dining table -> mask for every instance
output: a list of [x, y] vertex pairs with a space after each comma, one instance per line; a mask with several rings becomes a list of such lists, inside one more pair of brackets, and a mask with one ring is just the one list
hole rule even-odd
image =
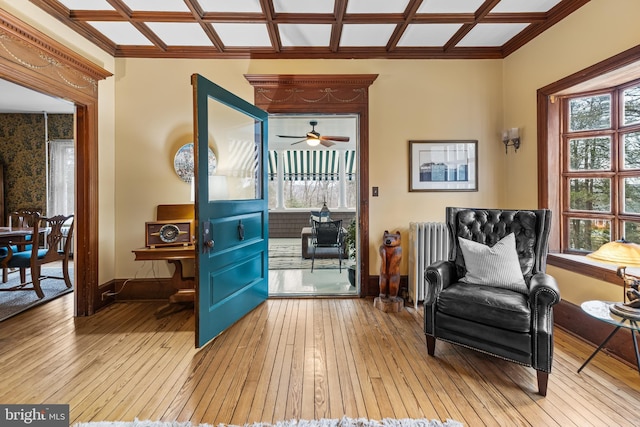
[[33, 233], [33, 228], [29, 227], [0, 227], [0, 244], [8, 243], [14, 240], [23, 240], [23, 238]]
[[[18, 250], [23, 250], [26, 245], [24, 242], [27, 236], [33, 235], [33, 228], [29, 227], [0, 227], [0, 248], [4, 247], [9, 244], [15, 244], [16, 241], [23, 243], [18, 246]], [[8, 270], [2, 265], [2, 261], [7, 257], [0, 258], [0, 268], [2, 268], [2, 282], [5, 283], [8, 281]]]

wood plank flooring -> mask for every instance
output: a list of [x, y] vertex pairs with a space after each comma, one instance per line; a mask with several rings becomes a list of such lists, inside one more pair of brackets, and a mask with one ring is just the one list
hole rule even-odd
[[554, 366], [546, 399], [538, 395], [534, 370], [438, 341], [435, 358], [427, 355], [420, 312], [409, 308], [393, 315], [372, 308], [372, 299], [270, 299], [203, 349], [194, 349], [194, 315], [186, 310], [157, 320], [153, 313], [161, 303], [119, 303], [89, 318], [73, 318], [73, 295], [68, 295], [0, 323], [0, 403], [69, 403], [72, 421], [152, 419], [235, 424], [284, 420], [351, 417], [456, 419], [470, 426], [640, 426], [640, 376], [637, 370], [601, 353], [579, 375], [576, 370], [595, 348], [556, 328]]

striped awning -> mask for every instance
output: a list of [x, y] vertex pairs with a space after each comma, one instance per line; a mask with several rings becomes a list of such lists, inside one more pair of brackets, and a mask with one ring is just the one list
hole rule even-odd
[[269, 150], [268, 171], [270, 180], [276, 180], [278, 167], [284, 167], [284, 180], [339, 180], [340, 176], [340, 155], [346, 155], [345, 161], [346, 167], [346, 177], [349, 181], [355, 179], [357, 161], [356, 160], [356, 150], [289, 150], [281, 151]]

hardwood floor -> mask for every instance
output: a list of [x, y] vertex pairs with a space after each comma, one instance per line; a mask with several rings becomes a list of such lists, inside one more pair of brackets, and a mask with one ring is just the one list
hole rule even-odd
[[73, 318], [73, 295], [68, 295], [0, 323], [0, 401], [4, 403], [70, 403], [71, 421], [148, 419], [241, 424], [248, 422], [341, 417], [455, 419], [470, 426], [491, 425], [555, 426], [633, 426], [640, 422], [640, 376], [636, 370], [601, 353], [578, 375], [575, 371], [595, 348], [556, 328], [554, 367], [546, 399], [538, 395], [534, 370], [438, 341], [435, 358], [427, 355], [420, 313], [409, 307], [397, 314], [387, 314], [373, 308], [371, 299], [273, 299], [267, 301], [202, 350], [194, 349], [193, 314], [185, 311], [157, 320], [153, 312], [161, 303], [119, 303], [89, 318]]

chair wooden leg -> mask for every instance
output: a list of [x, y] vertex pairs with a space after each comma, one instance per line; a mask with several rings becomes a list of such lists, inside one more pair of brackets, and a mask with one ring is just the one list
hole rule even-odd
[[41, 288], [40, 283], [40, 269], [39, 267], [35, 267], [31, 269], [32, 281], [33, 287], [37, 295], [40, 299], [44, 297], [44, 294]]
[[312, 261], [311, 272], [313, 272], [314, 266], [315, 256], [315, 252], [316, 250], [315, 245], [312, 250]]
[[69, 262], [66, 258], [63, 262], [63, 277], [67, 288], [71, 288], [72, 284], [70, 280], [69, 271]]
[[436, 340], [434, 336], [429, 335], [425, 335], [426, 337], [426, 341], [428, 353], [430, 356], [434, 356], [435, 352], [435, 346]]
[[19, 271], [21, 283], [25, 283], [26, 281], [26, 269], [24, 268], [20, 268]]
[[3, 283], [7, 283], [8, 279], [8, 268], [3, 268], [3, 274], [2, 281]]
[[547, 394], [547, 389], [549, 373], [547, 372], [542, 371], [538, 370], [537, 373], [538, 391], [541, 396], [546, 396]]

